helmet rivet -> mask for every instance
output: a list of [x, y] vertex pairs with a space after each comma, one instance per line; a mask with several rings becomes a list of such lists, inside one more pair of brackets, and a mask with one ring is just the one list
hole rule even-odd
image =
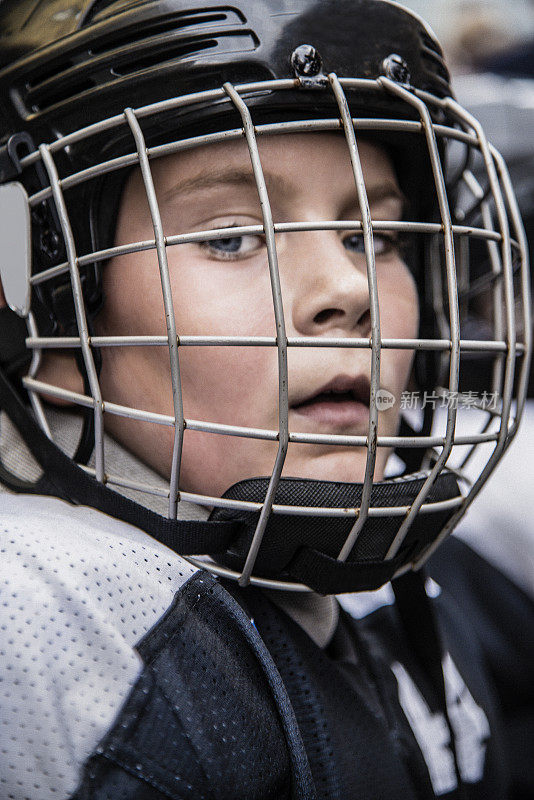
[[316, 48], [311, 45], [306, 44], [302, 44], [293, 51], [291, 58], [291, 64], [297, 76], [308, 77], [313, 77], [319, 74], [322, 68], [322, 59]]
[[57, 232], [50, 228], [46, 228], [41, 231], [39, 244], [41, 250], [48, 258], [53, 259], [58, 256], [60, 249], [60, 238]]
[[391, 54], [383, 60], [381, 67], [382, 74], [394, 81], [401, 84], [409, 84], [411, 76], [407, 63], [402, 57], [397, 54]]

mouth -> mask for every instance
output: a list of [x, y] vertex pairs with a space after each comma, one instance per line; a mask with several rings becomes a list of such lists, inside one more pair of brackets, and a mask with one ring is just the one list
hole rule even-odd
[[344, 428], [360, 427], [368, 423], [369, 411], [370, 383], [366, 376], [353, 377], [342, 375], [336, 377], [313, 394], [298, 400], [289, 406], [292, 411], [312, 421], [327, 427]]

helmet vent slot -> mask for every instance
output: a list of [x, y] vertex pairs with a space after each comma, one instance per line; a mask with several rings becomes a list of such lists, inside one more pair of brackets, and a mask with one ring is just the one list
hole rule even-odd
[[443, 54], [437, 42], [432, 39], [429, 35], [424, 32], [420, 32], [421, 51], [420, 52], [422, 63], [428, 65], [429, 71], [435, 79], [437, 78], [443, 85], [445, 95], [450, 93], [449, 85], [450, 76], [444, 61]]
[[41, 85], [47, 81], [52, 79], [74, 66], [74, 61], [69, 60], [54, 64], [48, 69], [40, 70], [38, 76], [37, 75], [33, 78], [27, 81], [26, 86], [27, 90], [32, 90]]
[[121, 77], [131, 74], [131, 73], [148, 69], [153, 66], [163, 64], [176, 58], [216, 47], [219, 43], [218, 39], [211, 38], [209, 39], [198, 39], [184, 43], [178, 46], [166, 48], [164, 55], [160, 52], [143, 57], [141, 56], [121, 62], [112, 68], [112, 74]]
[[178, 30], [190, 26], [202, 26], [217, 23], [235, 24], [237, 20], [231, 19], [227, 9], [216, 9], [213, 13], [191, 14], [170, 20], [166, 20], [150, 26], [133, 27], [121, 35], [106, 39], [92, 46], [90, 52], [94, 55], [102, 54], [125, 45], [130, 45], [156, 35]]
[[97, 40], [93, 37], [90, 44], [72, 51], [69, 59], [64, 58], [53, 65], [48, 64], [45, 71], [38, 70], [30, 76], [20, 91], [20, 97], [27, 109], [36, 114], [44, 113], [52, 106], [72, 99], [94, 88], [109, 85], [115, 80], [158, 66], [164, 66], [175, 60], [217, 48], [220, 54], [253, 51], [258, 45], [258, 41], [252, 31], [242, 29], [245, 19], [237, 10], [227, 6], [218, 6], [213, 8], [179, 14], [149, 23], [131, 25], [126, 31], [123, 27], [119, 32], [103, 29]]

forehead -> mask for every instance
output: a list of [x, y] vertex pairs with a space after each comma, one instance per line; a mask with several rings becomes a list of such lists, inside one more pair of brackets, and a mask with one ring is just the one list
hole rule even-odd
[[[294, 193], [300, 189], [304, 192], [347, 190], [353, 188], [354, 180], [348, 147], [344, 135], [332, 133], [312, 133], [258, 137], [258, 147], [268, 187], [274, 191]], [[208, 145], [153, 161], [152, 168], [160, 194], [165, 198], [210, 190], [225, 184], [229, 186], [254, 185], [250, 156], [244, 139]], [[386, 150], [379, 144], [363, 139], [357, 144], [368, 191], [373, 192], [382, 187], [394, 194], [398, 186], [393, 164]]]

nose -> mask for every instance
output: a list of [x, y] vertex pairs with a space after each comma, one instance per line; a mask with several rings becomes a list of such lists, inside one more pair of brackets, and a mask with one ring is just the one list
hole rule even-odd
[[292, 322], [296, 332], [303, 336], [346, 335], [367, 338], [371, 331], [370, 305], [365, 254], [347, 252], [336, 231], [303, 233], [291, 256], [292, 266], [291, 273], [294, 279], [292, 290]]

